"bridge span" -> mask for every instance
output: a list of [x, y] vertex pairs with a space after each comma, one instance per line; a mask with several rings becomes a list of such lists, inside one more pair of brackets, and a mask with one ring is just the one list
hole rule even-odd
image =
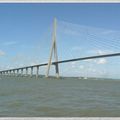
[[[47, 63], [42, 63], [44, 64], [40, 64], [29, 66], [28, 66], [17, 68], [6, 70], [0, 71], [0, 74], [3, 75], [20, 75], [18, 74], [23, 75], [24, 75], [23, 70], [25, 70], [25, 75], [30, 75], [28, 73], [28, 69], [32, 70], [31, 71], [30, 77], [31, 76], [32, 78], [33, 74], [33, 69], [36, 68], [37, 68], [36, 75], [37, 78], [39, 75], [39, 68], [42, 66], [46, 66], [49, 64]], [[115, 57], [120, 56], [120, 53], [116, 53], [112, 54], [107, 54], [101, 55], [91, 56], [83, 57], [72, 59], [64, 60], [50, 63], [52, 64], [50, 65], [55, 65], [55, 66], [62, 63], [66, 63], [76, 61], [82, 61], [92, 59], [96, 59], [108, 57]], [[56, 69], [56, 74], [58, 72]]]

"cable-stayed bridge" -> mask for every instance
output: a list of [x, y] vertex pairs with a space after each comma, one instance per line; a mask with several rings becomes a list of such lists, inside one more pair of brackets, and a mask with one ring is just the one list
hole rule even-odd
[[[23, 74], [23, 72], [24, 68], [26, 71], [26, 75], [28, 75], [28, 69], [31, 69], [31, 77], [33, 74], [33, 68], [37, 68], [36, 77], [38, 77], [39, 67], [43, 66], [47, 66], [49, 64], [47, 63], [43, 63], [45, 64], [40, 64], [31, 66], [27, 66], [19, 68], [12, 69], [0, 71], [0, 74], [6, 75], [4, 74], [8, 75], [13, 74], [11, 73], [16, 74], [14, 73], [19, 74], [19, 71], [21, 71], [20, 75], [21, 74]], [[80, 58], [78, 58], [66, 60], [54, 62], [51, 63], [51, 65], [55, 65], [55, 66], [61, 63], [66, 63], [75, 61], [79, 61], [93, 59], [102, 58], [109, 57], [113, 57], [120, 56], [120, 53], [116, 53], [112, 54], [108, 54], [104, 55], [92, 56]], [[56, 70], [57, 75], [58, 73], [57, 68]], [[58, 75], [57, 77], [59, 77]]]
[[[56, 35], [56, 18], [54, 21], [54, 28], [52, 38], [52, 46], [50, 52], [50, 56], [48, 62], [42, 64], [38, 64], [29, 66], [22, 67], [10, 69], [0, 71], [0, 74], [3, 75], [15, 75], [20, 74], [22, 75], [25, 73], [23, 72], [24, 70], [26, 75], [29, 75], [28, 72], [28, 70], [29, 68], [31, 72], [30, 72], [30, 76], [33, 76], [34, 67], [36, 70], [36, 77], [40, 76], [39, 75], [39, 68], [43, 66], [47, 66], [46, 75], [47, 78], [49, 75], [50, 67], [51, 65], [55, 66], [56, 77], [59, 78], [59, 64], [71, 62], [77, 61], [81, 61], [93, 59], [97, 59], [111, 57], [115, 57], [120, 56], [120, 52], [116, 52], [107, 54], [94, 55], [82, 57], [73, 58], [69, 59], [62, 60], [58, 60], [57, 50]], [[54, 53], [54, 56], [55, 60], [56, 61], [52, 62], [52, 57]], [[94, 37], [94, 35], [90, 35], [93, 37]], [[102, 42], [103, 41], [99, 42], [102, 43]], [[112, 45], [111, 47], [113, 47]]]

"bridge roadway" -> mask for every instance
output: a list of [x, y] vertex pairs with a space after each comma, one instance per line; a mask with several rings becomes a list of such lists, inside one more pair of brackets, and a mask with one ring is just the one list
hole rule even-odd
[[[39, 67], [43, 66], [47, 66], [49, 64], [47, 63], [43, 63], [45, 64], [40, 64], [29, 66], [28, 66], [17, 68], [6, 70], [0, 71], [0, 74], [3, 75], [12, 75], [10, 74], [15, 75], [16, 75], [15, 71], [17, 71], [17, 74], [19, 74], [19, 70], [21, 70], [21, 74], [20, 72], [21, 76], [23, 73], [24, 68], [26, 71], [26, 75], [28, 75], [28, 71], [29, 67], [31, 70], [31, 74], [30, 74], [32, 77], [33, 73], [33, 68], [37, 68], [36, 75], [37, 78], [39, 74]], [[80, 61], [92, 59], [102, 58], [111, 57], [120, 56], [120, 53], [115, 53], [111, 54], [107, 54], [101, 55], [91, 56], [78, 58], [66, 60], [64, 60], [56, 62], [52, 62], [51, 65], [54, 65], [62, 63], [66, 63], [76, 61]]]

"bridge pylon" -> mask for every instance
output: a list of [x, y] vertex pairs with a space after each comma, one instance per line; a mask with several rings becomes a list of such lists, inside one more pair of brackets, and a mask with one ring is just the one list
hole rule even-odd
[[52, 57], [54, 53], [54, 58], [56, 63], [53, 65], [55, 65], [56, 77], [59, 78], [59, 67], [57, 62], [58, 62], [57, 50], [56, 37], [56, 33], [57, 21], [55, 17], [54, 19], [54, 28], [53, 26], [54, 30], [53, 28], [52, 42], [52, 46], [50, 51], [50, 55], [47, 68], [46, 77], [50, 76], [49, 75], [50, 68], [52, 61]]

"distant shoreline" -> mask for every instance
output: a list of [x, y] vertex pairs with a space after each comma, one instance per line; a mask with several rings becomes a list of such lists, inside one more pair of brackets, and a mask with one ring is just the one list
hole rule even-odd
[[[59, 76], [61, 77], [57, 78], [54, 76], [50, 76], [47, 78], [45, 79], [52, 79], [50, 78], [57, 79], [72, 79], [72, 78], [80, 80], [120, 80], [119, 78], [112, 78], [98, 77], [84, 77], [86, 76], [75, 77], [71, 76], [73, 77], [63, 76]], [[0, 76], [13, 77], [26, 77], [35, 78], [35, 75], [32, 76], [32, 77], [29, 75], [21, 75], [15, 74], [13, 75], [0, 75]], [[45, 75], [39, 75], [38, 78], [45, 78]]]

